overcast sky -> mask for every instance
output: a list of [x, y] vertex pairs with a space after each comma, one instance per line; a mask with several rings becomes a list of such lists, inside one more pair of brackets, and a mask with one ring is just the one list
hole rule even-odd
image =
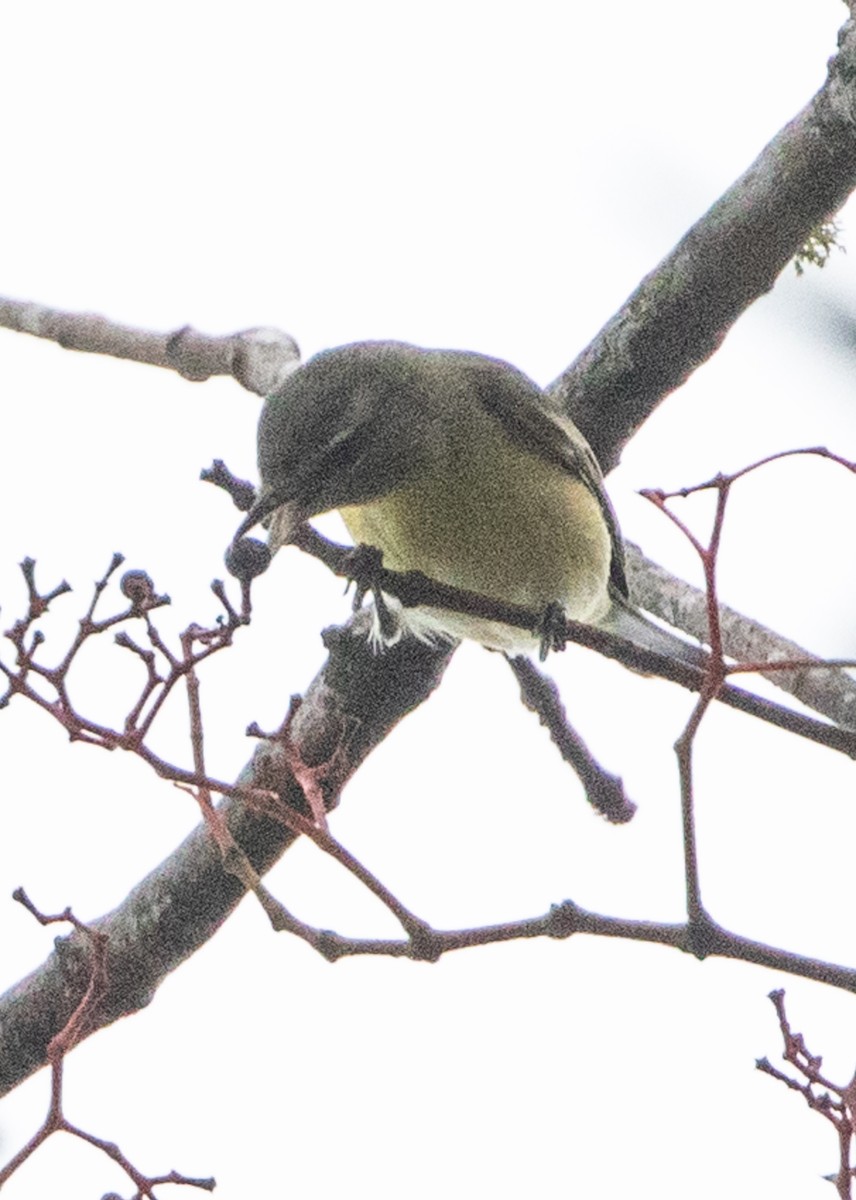
[[[833, 0], [722, 0], [721, 4], [397, 3], [8, 4], [0, 14], [0, 93], [3, 97], [0, 292], [165, 331], [188, 323], [212, 333], [270, 324], [290, 331], [306, 354], [369, 336], [469, 348], [508, 358], [544, 385], [575, 357], [636, 285], [822, 83], [845, 7]], [[583, 1197], [769, 1195], [827, 1200], [837, 1152], [832, 1130], [753, 1066], [780, 1049], [768, 990], [784, 985], [793, 1021], [842, 1083], [856, 1070], [854, 998], [736, 962], [696, 962], [669, 950], [591, 939], [506, 945], [450, 956], [434, 966], [369, 959], [326, 965], [304, 945], [270, 931], [256, 903], [245, 902], [215, 939], [165, 983], [148, 1010], [100, 1033], [72, 1054], [66, 1074], [69, 1119], [119, 1144], [141, 1169], [217, 1176], [219, 1198]], [[686, 694], [572, 648], [549, 664], [573, 718], [640, 807], [631, 825], [615, 829], [593, 815], [497, 656], [465, 645], [433, 698], [399, 726], [349, 786], [333, 830], [409, 907], [440, 928], [534, 916], [567, 896], [604, 913], [666, 921], [683, 917], [677, 776], [672, 748], [693, 703]], [[174, 597], [164, 631], [215, 615], [209, 588], [237, 520], [226, 498], [197, 479], [214, 456], [252, 477], [258, 400], [226, 380], [193, 385], [158, 370], [76, 354], [0, 330], [4, 418], [0, 579], [3, 629], [23, 610], [18, 561], [31, 554], [46, 587], [66, 576], [76, 588], [46, 624], [46, 657], [58, 659], [114, 549]], [[781, 449], [821, 443], [856, 459], [852, 357], [822, 333], [825, 298], [856, 309], [851, 214], [842, 213], [847, 254], [798, 280], [792, 270], [741, 320], [716, 356], [649, 420], [608, 482], [626, 535], [697, 583], [691, 552], [636, 491], [694, 483]], [[712, 916], [729, 928], [789, 949], [852, 964], [853, 764], [729, 712], [714, 712], [697, 742], [702, 889]], [[192, 802], [130, 758], [70, 744], [44, 714], [17, 701], [0, 714], [0, 746], [6, 783], [0, 862], [0, 986], [10, 985], [44, 959], [54, 938], [5, 896], [22, 884], [40, 906], [94, 918], [113, 907], [198, 821]], [[722, 598], [821, 653], [856, 656], [852, 478], [823, 462], [782, 463], [741, 485], [725, 532]], [[318, 631], [348, 613], [339, 582], [289, 550], [258, 585], [256, 621], [202, 678], [211, 773], [234, 778], [252, 749], [242, 733], [251, 719], [272, 728], [324, 659]], [[333, 864], [301, 844], [270, 873], [271, 889], [303, 919], [350, 934], [394, 934], [392, 920]], [[90, 1148], [55, 1138], [5, 1188], [9, 1200], [54, 1194], [77, 1200], [132, 1187]], [[107, 645], [94, 650], [73, 681], [81, 709], [119, 724], [139, 681], [130, 657]], [[41, 1121], [49, 1082], [42, 1072], [0, 1104], [0, 1157], [5, 1161]], [[177, 700], [154, 737], [158, 750], [189, 762], [184, 707]], [[707, 505], [687, 509], [703, 533]]]

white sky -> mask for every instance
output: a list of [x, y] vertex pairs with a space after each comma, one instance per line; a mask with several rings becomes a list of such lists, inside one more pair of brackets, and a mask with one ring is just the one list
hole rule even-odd
[[[845, 8], [832, 0], [582, 5], [547, 3], [155, 3], [140, 7], [90, 3], [5, 6], [0, 13], [0, 94], [3, 100], [0, 292], [163, 330], [190, 323], [211, 333], [274, 324], [294, 334], [305, 352], [365, 337], [397, 337], [500, 354], [545, 384], [580, 350], [650, 268], [821, 84]], [[785, 985], [792, 1019], [842, 1082], [856, 1067], [852, 997], [737, 963], [698, 963], [662, 949], [587, 939], [494, 947], [427, 965], [368, 960], [326, 965], [302, 944], [270, 933], [257, 906], [246, 902], [217, 937], [168, 981], [147, 1011], [104, 1031], [74, 1052], [67, 1067], [68, 1117], [118, 1144], [142, 1169], [217, 1176], [217, 1198], [583, 1197], [767, 1195], [826, 1199], [837, 1156], [833, 1131], [752, 1065], [780, 1050], [769, 988]], [[538, 914], [563, 897], [618, 916], [681, 920], [683, 901], [674, 742], [692, 702], [677, 690], [573, 650], [551, 663], [573, 717], [640, 806], [634, 823], [616, 830], [593, 816], [496, 656], [465, 646], [433, 699], [402, 723], [351, 784], [333, 830], [417, 912], [442, 927]], [[174, 597], [164, 630], [214, 615], [208, 587], [237, 520], [224, 497], [196, 480], [215, 455], [251, 476], [257, 400], [225, 380], [194, 386], [156, 370], [77, 355], [3, 331], [0, 342], [4, 405], [0, 598], [5, 629], [22, 608], [17, 561], [32, 554], [46, 586], [67, 575], [78, 590], [44, 626], [56, 657], [115, 548]], [[701, 882], [713, 917], [749, 937], [852, 964], [851, 876], [856, 819], [852, 763], [724, 710], [707, 721], [698, 745]], [[791, 273], [741, 321], [717, 356], [655, 414], [609, 482], [626, 533], [677, 570], [699, 576], [680, 538], [634, 494], [639, 487], [687, 485], [785, 447], [823, 443], [856, 458], [851, 361], [812, 332], [818, 296], [855, 296], [853, 253], [798, 281]], [[7, 786], [0, 860], [2, 987], [43, 961], [53, 939], [6, 897], [21, 883], [43, 909], [71, 906], [85, 919], [109, 910], [197, 821], [191, 803], [130, 759], [69, 745], [44, 716], [18, 702], [0, 715], [0, 747]], [[784, 463], [742, 486], [726, 531], [722, 597], [823, 653], [856, 654], [852, 617], [856, 573], [849, 521], [856, 483], [826, 463]], [[257, 622], [203, 679], [211, 772], [231, 778], [247, 758], [246, 723], [273, 726], [323, 661], [318, 629], [347, 614], [338, 582], [288, 551], [259, 585]], [[304, 919], [352, 933], [391, 933], [390, 919], [333, 865], [301, 845], [270, 874], [271, 888]], [[61, 1177], [65, 1200], [132, 1188], [89, 1148], [54, 1139], [7, 1186], [3, 1200], [50, 1195]], [[75, 682], [81, 708], [119, 722], [138, 678], [120, 651], [105, 646]], [[5, 1160], [39, 1123], [48, 1099], [44, 1072], [0, 1104], [0, 1158]], [[157, 747], [188, 762], [183, 707], [175, 704]]]

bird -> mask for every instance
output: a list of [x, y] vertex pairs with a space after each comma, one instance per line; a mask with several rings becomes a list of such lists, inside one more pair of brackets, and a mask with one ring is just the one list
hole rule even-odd
[[[469, 351], [424, 348], [397, 341], [363, 341], [322, 351], [294, 370], [265, 401], [258, 426], [258, 465], [262, 487], [236, 538], [260, 522], [266, 523], [271, 552], [292, 541], [299, 526], [314, 516], [338, 509], [354, 542], [381, 552], [383, 568], [397, 572], [418, 571], [438, 582], [540, 614], [551, 613], [612, 630], [655, 651], [700, 664], [700, 650], [652, 623], [629, 604], [622, 536], [595, 456], [581, 432], [534, 381], [506, 361]], [[544, 646], [541, 622], [526, 630], [470, 612], [460, 612], [430, 604], [404, 608], [393, 596], [382, 598], [395, 620], [379, 620], [376, 608], [369, 611], [367, 634], [379, 651], [408, 634], [426, 642], [471, 639], [508, 655], [529, 654]]]

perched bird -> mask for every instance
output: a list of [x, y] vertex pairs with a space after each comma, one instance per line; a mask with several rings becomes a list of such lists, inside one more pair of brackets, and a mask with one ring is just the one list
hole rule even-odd
[[[265, 403], [257, 432], [261, 490], [238, 534], [265, 520], [272, 550], [290, 541], [299, 525], [311, 517], [338, 508], [354, 541], [380, 550], [384, 567], [397, 572], [417, 570], [439, 582], [541, 613], [559, 607], [568, 618], [610, 628], [659, 652], [698, 661], [699, 651], [645, 619], [628, 605], [621, 535], [594, 454], [573, 422], [557, 412], [541, 388], [510, 364], [477, 353], [426, 349], [390, 341], [358, 343], [324, 351], [293, 372]], [[470, 638], [511, 655], [537, 650], [542, 635], [471, 614], [435, 607], [404, 608], [390, 597], [387, 604], [397, 616], [394, 631], [382, 630], [376, 618], [370, 634], [378, 644], [391, 643], [406, 632], [425, 640]]]

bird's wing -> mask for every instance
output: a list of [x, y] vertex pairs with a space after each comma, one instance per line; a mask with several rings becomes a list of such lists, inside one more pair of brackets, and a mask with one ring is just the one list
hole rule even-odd
[[598, 501], [609, 531], [612, 547], [610, 585], [622, 596], [627, 597], [628, 593], [625, 571], [623, 542], [614, 511], [604, 486], [602, 474], [593, 452], [582, 434], [569, 419], [549, 409], [549, 403], [543, 393], [528, 377], [507, 364], [474, 357], [471, 368], [477, 376], [477, 392], [482, 406], [502, 424], [509, 436], [535, 454], [552, 461], [574, 478], [582, 481]]

